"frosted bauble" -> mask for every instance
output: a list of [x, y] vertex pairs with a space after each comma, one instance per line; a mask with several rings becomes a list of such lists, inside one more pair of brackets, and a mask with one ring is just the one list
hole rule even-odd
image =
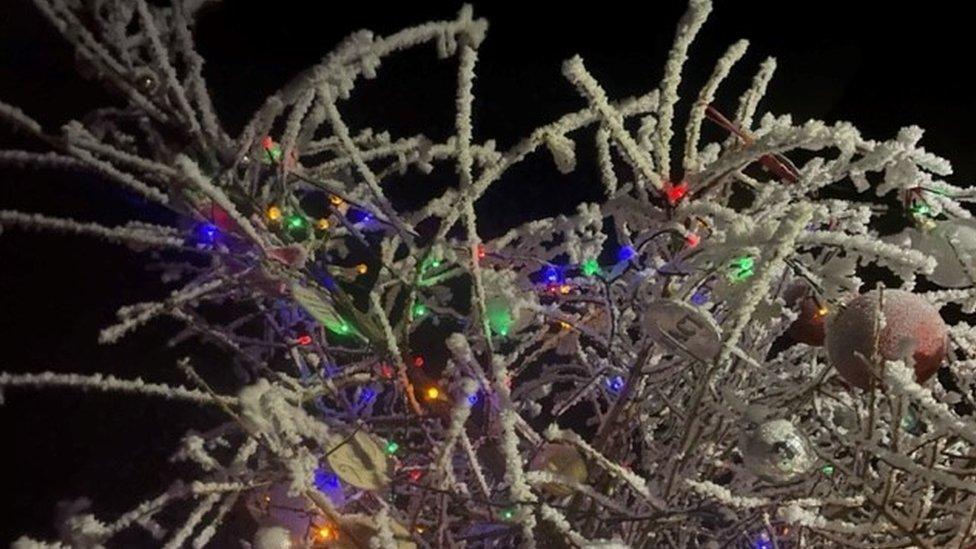
[[920, 296], [903, 290], [885, 290], [883, 310], [885, 322], [880, 334], [875, 334], [876, 314], [878, 307], [878, 291], [873, 291], [859, 296], [851, 301], [829, 321], [827, 327], [826, 346], [830, 362], [840, 375], [850, 384], [863, 389], [869, 389], [872, 376], [872, 366], [868, 361], [874, 353], [874, 341], [878, 339], [880, 355], [887, 360], [895, 360], [913, 357], [917, 382], [924, 382], [935, 373], [946, 356], [947, 346], [947, 327], [936, 309]]
[[294, 546], [292, 542], [291, 535], [286, 528], [276, 527], [260, 527], [254, 535], [253, 549], [292, 549]]
[[790, 421], [781, 419], [768, 421], [745, 433], [740, 442], [740, 449], [746, 468], [759, 477], [766, 480], [779, 483], [791, 481], [811, 471], [816, 466], [816, 456], [805, 438]]

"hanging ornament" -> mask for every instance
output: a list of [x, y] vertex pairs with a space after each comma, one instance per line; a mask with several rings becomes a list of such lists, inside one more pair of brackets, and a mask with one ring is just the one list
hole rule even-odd
[[[246, 500], [246, 506], [253, 519], [265, 530], [262, 539], [268, 543], [267, 547], [302, 547], [313, 538], [317, 529], [325, 525], [326, 521], [311, 502], [299, 495], [295, 496], [289, 495], [289, 483], [279, 482], [264, 488], [259, 488], [251, 491]], [[285, 539], [289, 540], [292, 545], [280, 545]]]
[[842, 377], [850, 384], [863, 389], [870, 388], [872, 378], [876, 378], [879, 373], [873, 372], [876, 366], [868, 363], [875, 354], [874, 341], [878, 341], [879, 346], [878, 353], [885, 360], [900, 360], [912, 356], [917, 381], [921, 383], [930, 378], [938, 369], [946, 355], [948, 346], [946, 325], [934, 306], [918, 295], [902, 290], [885, 290], [883, 300], [884, 323], [879, 335], [875, 331], [876, 325], [880, 323], [876, 316], [878, 308], [878, 291], [872, 291], [855, 298], [836, 314], [827, 325], [826, 346], [830, 362]]
[[746, 468], [762, 479], [778, 483], [789, 482], [813, 470], [816, 464], [816, 456], [806, 439], [789, 420], [780, 419], [765, 422], [754, 428], [745, 432], [740, 440], [739, 448]]
[[257, 530], [254, 537], [252, 545], [253, 549], [291, 549], [296, 546], [293, 544], [290, 532], [285, 528], [273, 526], [262, 527]]
[[821, 301], [812, 295], [806, 283], [801, 282], [789, 288], [783, 296], [788, 306], [799, 308], [798, 315], [786, 332], [794, 341], [804, 343], [811, 346], [822, 346], [825, 338], [825, 326], [829, 308]]
[[330, 467], [343, 482], [364, 490], [377, 490], [389, 484], [390, 480], [390, 465], [382, 442], [372, 435], [363, 431], [358, 431], [350, 437], [340, 439], [334, 447], [327, 450], [326, 457]]
[[[576, 483], [584, 484], [588, 475], [586, 464], [582, 456], [574, 446], [568, 444], [548, 443], [543, 446], [530, 462], [529, 469], [535, 471], [546, 471], [556, 476], [565, 478]], [[542, 485], [542, 489], [550, 495], [561, 497], [567, 496], [573, 493], [572, 489], [559, 483], [547, 483]]]
[[644, 331], [658, 343], [674, 351], [701, 361], [709, 361], [717, 355], [721, 346], [719, 330], [713, 319], [698, 308], [690, 304], [672, 300], [658, 300], [649, 304], [644, 319]]

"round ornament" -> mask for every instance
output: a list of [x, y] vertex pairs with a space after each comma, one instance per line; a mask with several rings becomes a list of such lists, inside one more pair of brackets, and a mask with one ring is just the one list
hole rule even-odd
[[850, 384], [863, 389], [869, 389], [872, 381], [878, 374], [869, 362], [874, 353], [874, 341], [878, 342], [878, 352], [884, 360], [898, 360], [912, 356], [917, 382], [922, 383], [935, 373], [946, 356], [948, 345], [947, 327], [935, 307], [918, 295], [902, 290], [885, 290], [883, 300], [884, 322], [879, 334], [874, 331], [879, 322], [876, 318], [880, 296], [875, 290], [854, 298], [827, 323], [826, 346], [830, 362], [842, 377]]
[[252, 546], [255, 549], [291, 549], [294, 547], [290, 532], [285, 528], [274, 526], [259, 528], [255, 534]]
[[781, 483], [791, 481], [813, 470], [816, 464], [816, 456], [806, 439], [789, 420], [778, 419], [765, 422], [745, 433], [740, 442], [740, 449], [746, 468], [759, 477], [769, 481]]
[[656, 342], [678, 353], [704, 361], [709, 361], [717, 355], [721, 347], [721, 342], [718, 327], [710, 316], [691, 304], [672, 300], [660, 300], [650, 303], [644, 318], [644, 329]]
[[786, 332], [794, 341], [813, 346], [822, 346], [825, 338], [825, 329], [827, 310], [824, 305], [811, 295], [809, 287], [804, 283], [799, 283], [787, 289], [783, 296], [788, 306], [798, 308], [798, 315]]
[[328, 449], [326, 458], [332, 471], [344, 482], [358, 488], [366, 490], [376, 490], [387, 486], [390, 481], [390, 464], [385, 453], [383, 444], [375, 437], [363, 431], [357, 431], [355, 434], [338, 442], [336, 447]]
[[[556, 476], [565, 478], [577, 483], [585, 483], [588, 474], [586, 464], [582, 456], [574, 446], [567, 444], [548, 443], [544, 445], [531, 461], [529, 469], [535, 471], [546, 471]], [[573, 494], [573, 489], [558, 483], [547, 483], [542, 486], [543, 490], [554, 496], [562, 497]]]

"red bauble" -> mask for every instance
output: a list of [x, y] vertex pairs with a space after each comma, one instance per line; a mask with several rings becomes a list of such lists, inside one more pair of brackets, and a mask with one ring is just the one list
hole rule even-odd
[[804, 343], [811, 346], [823, 346], [825, 339], [826, 310], [814, 297], [808, 296], [800, 300], [798, 317], [789, 327], [788, 334], [794, 341]]
[[935, 307], [918, 295], [903, 290], [885, 290], [884, 295], [883, 311], [884, 323], [879, 335], [875, 333], [878, 292], [874, 291], [856, 297], [834, 316], [827, 325], [826, 346], [830, 362], [844, 379], [852, 385], [864, 389], [870, 388], [872, 376], [871, 367], [858, 353], [869, 360], [873, 353], [874, 340], [878, 341], [880, 355], [887, 360], [903, 359], [909, 355], [913, 356], [916, 380], [921, 383], [927, 380], [935, 373], [946, 356], [948, 345], [947, 327]]
[[810, 287], [805, 283], [795, 283], [784, 292], [783, 296], [788, 306], [793, 307], [799, 302], [798, 316], [787, 330], [787, 334], [795, 341], [812, 346], [822, 346], [825, 338], [825, 327], [827, 311], [824, 305], [811, 295]]

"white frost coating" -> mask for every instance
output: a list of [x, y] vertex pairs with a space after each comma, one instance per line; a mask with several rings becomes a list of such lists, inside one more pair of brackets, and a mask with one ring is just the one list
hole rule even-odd
[[[193, 388], [72, 374], [1, 373], [0, 389], [70, 387], [213, 404], [173, 454], [196, 464], [190, 476], [106, 523], [78, 504], [64, 506], [57, 524], [63, 544], [90, 547], [121, 544], [123, 530], [140, 528], [169, 545], [201, 547], [214, 540], [230, 508], [245, 507], [265, 529], [250, 546], [306, 546], [313, 540], [281, 536], [285, 520], [262, 496], [273, 487], [286, 488], [318, 524], [336, 524], [341, 545], [358, 547], [449, 546], [752, 547], [757, 531], [770, 535], [770, 545], [967, 547], [972, 544], [976, 486], [970, 481], [976, 433], [967, 414], [976, 385], [976, 329], [963, 322], [950, 321], [947, 369], [923, 389], [900, 363], [886, 367], [884, 391], [848, 392], [822, 350], [812, 344], [791, 345], [793, 323], [808, 322], [810, 309], [828, 318], [874, 285], [862, 282], [876, 264], [894, 272], [903, 291], [912, 291], [920, 274], [935, 285], [921, 297], [946, 312], [976, 310], [968, 205], [976, 200], [969, 185], [942, 180], [953, 173], [948, 161], [923, 147], [921, 128], [910, 126], [887, 138], [869, 141], [849, 122], [798, 121], [758, 109], [777, 64], [766, 58], [745, 91], [723, 89], [747, 42], [731, 44], [692, 101], [678, 102], [682, 68], [712, 3], [691, 0], [655, 89], [621, 100], [574, 55], [562, 69], [587, 106], [532, 129], [504, 151], [474, 126], [477, 62], [488, 25], [466, 5], [451, 19], [423, 24], [385, 37], [359, 30], [261, 104], [239, 136], [230, 137], [214, 111], [190, 28], [200, 0], [166, 3], [35, 0], [35, 4], [125, 105], [86, 114], [52, 134], [17, 108], [0, 102], [0, 119], [33, 142], [0, 154], [0, 163], [14, 167], [92, 173], [164, 204], [180, 219], [170, 228], [135, 221], [115, 228], [21, 212], [0, 211], [0, 228], [74, 232], [143, 249], [165, 248], [152, 256], [169, 297], [119, 308], [118, 322], [100, 335], [109, 343], [163, 315], [183, 327], [165, 345], [213, 345], [227, 357], [199, 371], [179, 362]], [[386, 86], [381, 63], [398, 52], [425, 45], [457, 67], [454, 131], [431, 139], [431, 127], [412, 128], [401, 136], [382, 128], [360, 127], [342, 116], [364, 78]], [[558, 215], [486, 232], [478, 201], [536, 152], [562, 173], [596, 162], [601, 198]], [[750, 448], [736, 445], [743, 432], [776, 419], [788, 422], [816, 454], [804, 455], [803, 474], [775, 484], [753, 475]], [[527, 470], [549, 439], [567, 442], [584, 457], [587, 474], [568, 479], [546, 470]], [[925, 235], [910, 249], [880, 237], [877, 220], [888, 213]], [[702, 329], [721, 334], [721, 350], [706, 360], [678, 350]], [[406, 211], [393, 199], [407, 180], [439, 190]], [[681, 302], [672, 330], [651, 310], [663, 301]], [[359, 475], [372, 466], [389, 484], [374, 489]], [[683, 174], [671, 169], [673, 146], [681, 141]], [[675, 136], [674, 121], [688, 114], [685, 136]], [[138, 117], [139, 124], [118, 123], [120, 110]], [[668, 333], [673, 349], [648, 336]], [[324, 302], [295, 296], [299, 286]], [[31, 152], [36, 141], [50, 146], [51, 152]], [[20, 546], [45, 546], [23, 537]]]

